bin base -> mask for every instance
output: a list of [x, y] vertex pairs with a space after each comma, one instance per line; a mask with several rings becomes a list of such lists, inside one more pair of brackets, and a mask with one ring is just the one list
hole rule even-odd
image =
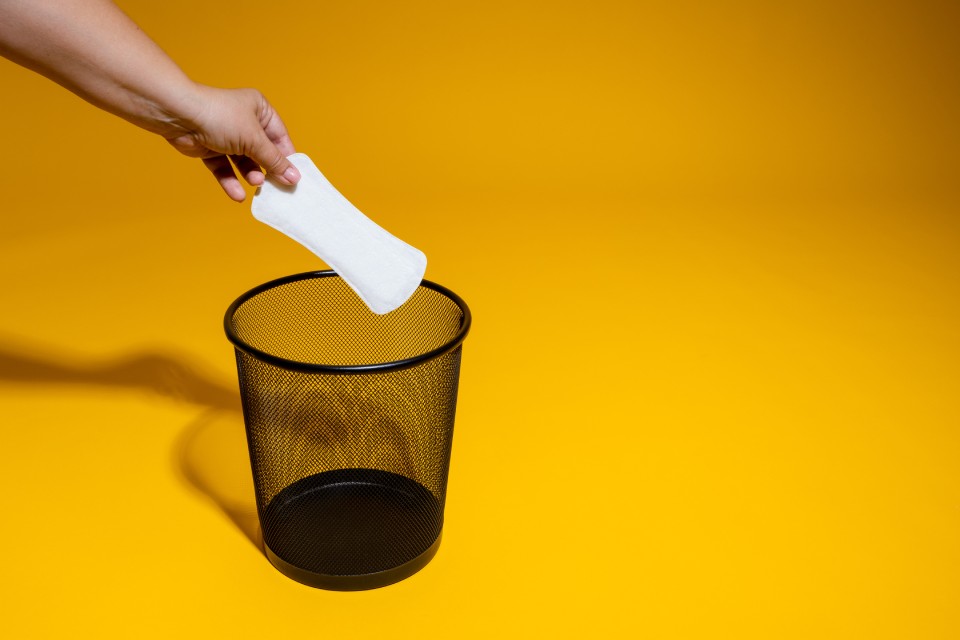
[[341, 576], [321, 574], [302, 569], [286, 562], [278, 556], [264, 543], [264, 551], [271, 564], [284, 575], [305, 585], [321, 589], [341, 591], [356, 591], [374, 589], [390, 585], [410, 577], [428, 564], [435, 555], [440, 545], [442, 535], [440, 535], [428, 549], [415, 558], [400, 566], [377, 573], [349, 576]]
[[373, 469], [342, 469], [322, 473], [302, 479], [287, 487], [271, 500], [262, 514], [265, 555], [282, 574], [306, 585], [325, 589], [351, 591], [382, 587], [406, 578], [423, 568], [437, 552], [441, 540], [442, 508], [431, 492], [417, 482], [400, 475]]

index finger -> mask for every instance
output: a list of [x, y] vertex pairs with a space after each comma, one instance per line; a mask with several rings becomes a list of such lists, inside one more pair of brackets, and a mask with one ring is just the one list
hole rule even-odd
[[278, 149], [285, 157], [294, 154], [295, 150], [286, 128], [282, 120], [275, 110], [270, 105], [268, 116], [263, 124], [263, 128], [268, 138]]

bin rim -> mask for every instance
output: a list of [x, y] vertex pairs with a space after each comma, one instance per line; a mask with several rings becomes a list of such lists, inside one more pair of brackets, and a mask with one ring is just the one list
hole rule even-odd
[[462, 313], [460, 328], [454, 336], [442, 345], [424, 353], [405, 359], [378, 363], [354, 365], [336, 365], [313, 363], [279, 357], [252, 346], [239, 337], [234, 329], [232, 319], [238, 308], [244, 303], [260, 293], [279, 286], [303, 280], [319, 278], [340, 277], [334, 270], [318, 270], [284, 276], [261, 284], [240, 295], [228, 308], [224, 317], [224, 329], [228, 339], [236, 348], [259, 360], [281, 368], [302, 372], [330, 374], [362, 374], [383, 373], [410, 368], [456, 349], [464, 340], [470, 328], [472, 320], [470, 310], [462, 298], [442, 285], [423, 279], [420, 286], [433, 290], [445, 296], [457, 305]]

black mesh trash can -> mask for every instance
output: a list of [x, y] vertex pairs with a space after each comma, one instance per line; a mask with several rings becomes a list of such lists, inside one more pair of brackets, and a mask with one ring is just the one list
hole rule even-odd
[[428, 563], [440, 544], [453, 432], [462, 344], [470, 325], [470, 313], [463, 300], [445, 288], [425, 280], [403, 307], [381, 317], [371, 312], [341, 278], [330, 270], [290, 276], [267, 283], [242, 295], [227, 310], [224, 329], [236, 349], [239, 381], [259, 516], [266, 556], [283, 574], [311, 586], [342, 590], [367, 589], [386, 585], [410, 576]]

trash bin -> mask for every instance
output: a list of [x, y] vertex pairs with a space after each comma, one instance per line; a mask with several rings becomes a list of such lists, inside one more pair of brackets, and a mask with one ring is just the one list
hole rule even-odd
[[472, 320], [465, 302], [443, 286], [424, 280], [406, 304], [386, 315], [374, 314], [333, 270], [288, 276], [262, 285], [240, 296], [227, 310], [224, 330], [235, 348], [242, 403], [264, 550], [269, 560], [284, 575], [311, 586], [340, 590], [370, 589], [402, 580], [425, 566], [436, 553], [441, 537], [463, 342]]

